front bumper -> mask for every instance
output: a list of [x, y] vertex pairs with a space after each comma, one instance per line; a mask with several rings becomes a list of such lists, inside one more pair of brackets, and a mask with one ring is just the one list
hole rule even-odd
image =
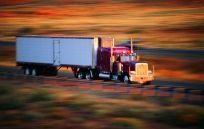
[[129, 78], [131, 82], [136, 82], [142, 84], [148, 82], [150, 82], [154, 80], [154, 78], [153, 74], [145, 75], [140, 75], [130, 74], [130, 77]]

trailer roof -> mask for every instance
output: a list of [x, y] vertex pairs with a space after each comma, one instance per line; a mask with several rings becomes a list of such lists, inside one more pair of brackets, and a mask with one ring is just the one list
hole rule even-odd
[[54, 35], [19, 35], [15, 37], [31, 37], [44, 38], [74, 38], [87, 39], [94, 39], [94, 37], [89, 36], [91, 37], [85, 36], [68, 36]]

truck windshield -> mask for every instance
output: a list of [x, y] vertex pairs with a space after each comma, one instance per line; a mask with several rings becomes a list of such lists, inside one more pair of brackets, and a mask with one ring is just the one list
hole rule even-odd
[[122, 55], [121, 58], [121, 62], [135, 61], [136, 60], [135, 56], [136, 57], [135, 53], [134, 55]]
[[130, 61], [130, 57], [128, 56], [121, 56], [121, 62], [125, 62]]

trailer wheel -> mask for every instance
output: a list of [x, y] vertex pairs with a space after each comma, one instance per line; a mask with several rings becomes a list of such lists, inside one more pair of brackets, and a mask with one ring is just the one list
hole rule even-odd
[[77, 77], [79, 80], [83, 79], [83, 74], [80, 70], [77, 75]]
[[25, 68], [24, 71], [25, 76], [26, 75], [30, 75], [30, 69], [29, 68]]
[[125, 84], [129, 84], [130, 83], [129, 76], [128, 75], [124, 75], [123, 77], [123, 81]]
[[32, 69], [31, 75], [34, 76], [38, 75], [37, 74], [37, 69], [33, 68], [35, 69]]

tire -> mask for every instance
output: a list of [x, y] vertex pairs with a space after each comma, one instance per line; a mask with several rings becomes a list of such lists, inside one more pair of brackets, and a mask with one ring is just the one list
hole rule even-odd
[[86, 72], [86, 80], [92, 80], [93, 79], [91, 71], [92, 70]]
[[129, 76], [128, 75], [124, 75], [123, 77], [123, 81], [125, 84], [129, 84], [130, 83]]
[[33, 68], [35, 69], [32, 69], [31, 74], [33, 76], [37, 76], [37, 69]]
[[117, 81], [119, 79], [118, 76], [119, 75], [112, 75], [112, 79], [115, 81]]
[[83, 74], [80, 70], [77, 74], [77, 76], [78, 80], [82, 80], [83, 78]]
[[24, 71], [25, 76], [26, 75], [30, 75], [30, 69], [29, 68], [25, 68]]

